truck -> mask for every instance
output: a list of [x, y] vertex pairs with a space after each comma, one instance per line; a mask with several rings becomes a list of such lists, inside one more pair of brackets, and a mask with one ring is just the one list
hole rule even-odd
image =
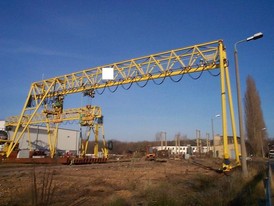
[[146, 149], [146, 160], [152, 161], [156, 160], [156, 154], [157, 150], [150, 146], [147, 146]]
[[7, 131], [5, 131], [4, 121], [0, 121], [0, 156], [2, 156], [5, 152], [7, 149], [8, 145], [7, 143], [8, 139], [8, 135]]
[[146, 151], [146, 160], [155, 161], [163, 162], [167, 160], [169, 157], [169, 151], [167, 150], [158, 150], [155, 148], [151, 146], [147, 146]]

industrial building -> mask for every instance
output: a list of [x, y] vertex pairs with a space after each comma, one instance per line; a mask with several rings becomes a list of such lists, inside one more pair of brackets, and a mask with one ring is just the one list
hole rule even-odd
[[[24, 133], [22, 137], [19, 141], [19, 148], [21, 151], [26, 150], [31, 150], [36, 151], [34, 150], [45, 151], [45, 152], [49, 151], [49, 144], [47, 128], [42, 126], [30, 126], [29, 131], [29, 136], [28, 133]], [[58, 136], [56, 144], [56, 148], [57, 154], [63, 154], [69, 152], [74, 154], [78, 154], [79, 150], [80, 142], [80, 131], [71, 129], [59, 128], [58, 131]], [[0, 121], [0, 130], [5, 130], [5, 121]], [[12, 127], [11, 130], [7, 131], [9, 137], [12, 137], [14, 133], [14, 127]]]
[[[223, 136], [217, 135], [214, 136], [213, 146], [214, 156], [216, 157], [223, 158], [224, 152], [223, 140]], [[235, 152], [234, 141], [232, 136], [228, 136], [228, 144], [227, 146], [229, 154], [231, 159], [236, 159]], [[241, 138], [237, 137], [237, 144], [239, 153], [241, 154], [241, 150], [240, 139]]]
[[[152, 147], [158, 150], [169, 150], [171, 155], [185, 155], [187, 153], [187, 149], [189, 146], [156, 146], [154, 147]], [[201, 153], [207, 153], [212, 150], [213, 147], [212, 146], [208, 147], [206, 146], [202, 146], [200, 149]], [[197, 146], [190, 146], [191, 147], [192, 149], [192, 153], [196, 153], [199, 152], [199, 147], [197, 150]]]
[[[191, 145], [192, 151], [194, 154], [196, 153], [207, 154], [205, 153], [213, 152], [213, 156], [219, 158], [224, 158], [224, 154], [223, 137], [219, 135], [215, 135], [214, 137], [213, 144], [212, 146], [201, 146], [199, 147]], [[171, 155], [186, 155], [188, 146], [184, 145], [170, 146], [165, 145], [161, 146], [158, 146], [152, 147], [158, 150], [169, 150]], [[228, 136], [228, 144], [227, 146], [230, 158], [232, 159], [236, 159], [235, 152], [235, 148], [234, 143], [233, 136]], [[237, 143], [239, 153], [241, 154], [241, 150], [240, 139], [241, 138], [237, 137], [238, 142]]]

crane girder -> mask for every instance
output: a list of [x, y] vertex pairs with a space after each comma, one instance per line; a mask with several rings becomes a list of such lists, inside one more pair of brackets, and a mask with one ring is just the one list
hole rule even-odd
[[[91, 89], [102, 89], [102, 88], [115, 86], [154, 79], [164, 78], [168, 76], [173, 76], [215, 69], [219, 67], [219, 44], [223, 42], [220, 40], [192, 46], [168, 51], [132, 59], [111, 64], [109, 64], [69, 74], [40, 81], [34, 82], [31, 86], [30, 96], [31, 100], [39, 100], [45, 98], [50, 98], [59, 95], [63, 95], [81, 92]], [[106, 81], [102, 79], [102, 72], [103, 68], [113, 68], [114, 74], [114, 79]]]
[[[79, 120], [81, 124], [81, 121], [89, 121], [93, 123], [93, 121], [97, 118], [103, 117], [102, 116], [102, 112], [100, 107], [98, 106], [89, 106], [88, 104], [88, 106], [80, 108], [75, 108], [67, 109], [62, 112], [60, 117], [61, 121], [61, 122]], [[20, 122], [22, 126], [24, 126], [28, 123], [30, 125], [38, 125], [48, 123], [54, 123], [56, 117], [55, 116], [57, 115], [51, 114], [50, 115], [48, 111], [44, 111], [41, 113], [36, 113], [33, 117], [29, 123], [28, 122], [31, 116], [31, 114], [25, 114]], [[6, 119], [5, 126], [16, 126], [19, 122], [20, 116], [11, 116]]]

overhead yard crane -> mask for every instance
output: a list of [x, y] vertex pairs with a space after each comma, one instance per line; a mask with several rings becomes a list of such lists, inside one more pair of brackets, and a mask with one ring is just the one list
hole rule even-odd
[[[80, 156], [84, 157], [87, 152], [88, 144], [91, 131], [93, 131], [94, 135], [94, 142], [95, 144], [94, 149], [94, 153], [95, 157], [99, 157], [98, 156], [99, 147], [98, 149], [99, 131], [102, 136], [103, 147], [102, 150], [104, 158], [107, 158], [108, 153], [107, 144], [104, 137], [103, 118], [102, 112], [100, 107], [96, 106], [87, 105], [86, 107], [76, 108], [67, 109], [62, 111], [57, 108], [58, 112], [56, 112], [55, 103], [52, 109], [44, 109], [41, 114], [37, 112], [28, 124], [31, 114], [25, 114], [21, 121], [21, 127], [26, 128], [29, 140], [31, 143], [30, 136], [30, 125], [46, 125], [48, 136], [48, 143], [50, 152], [50, 156], [53, 158], [56, 152], [56, 146], [58, 135], [58, 128], [60, 123], [68, 121], [78, 121], [81, 127], [86, 127], [86, 138], [81, 140]], [[18, 122], [19, 116], [11, 116], [6, 119], [6, 127], [10, 127], [17, 126]], [[9, 147], [4, 147], [6, 148], [3, 152], [8, 152]], [[9, 144], [14, 143], [10, 140], [7, 140]]]
[[[32, 83], [26, 100], [21, 113], [17, 120], [14, 134], [11, 138], [6, 153], [7, 158], [14, 149], [22, 136], [28, 129], [30, 125], [35, 124], [35, 119], [38, 113], [43, 113], [47, 115], [55, 115], [56, 119], [52, 119], [51, 123], [58, 127], [64, 112], [62, 104], [66, 95], [82, 92], [87, 92], [93, 94], [96, 92], [101, 93], [107, 88], [114, 88], [115, 91], [120, 84], [123, 88], [128, 89], [135, 83], [142, 87], [146, 85], [148, 81], [160, 79], [164, 81], [167, 77], [174, 81], [178, 81], [186, 74], [192, 75], [192, 73], [208, 71], [219, 69], [221, 86], [220, 95], [221, 93], [222, 117], [222, 127], [224, 151], [224, 155], [223, 170], [230, 170], [232, 167], [228, 150], [227, 129], [227, 97], [228, 99], [232, 130], [234, 141], [236, 161], [236, 165], [240, 165], [235, 124], [234, 111], [232, 100], [230, 81], [228, 66], [228, 62], [224, 45], [222, 39], [210, 42], [204, 43], [154, 54], [119, 62], [96, 67], [77, 72]], [[109, 80], [102, 79], [103, 73], [103, 68], [113, 68], [113, 79]], [[56, 99], [56, 103], [51, 111], [46, 111], [52, 99]], [[178, 80], [174, 80], [173, 76], [180, 76]], [[145, 82], [142, 84], [139, 82]], [[22, 126], [22, 129], [18, 129]]]

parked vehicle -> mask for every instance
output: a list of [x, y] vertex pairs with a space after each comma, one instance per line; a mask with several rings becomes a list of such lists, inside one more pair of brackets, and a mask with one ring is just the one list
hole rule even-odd
[[269, 150], [269, 156], [270, 160], [272, 158], [274, 158], [274, 149], [270, 149], [272, 150]]

